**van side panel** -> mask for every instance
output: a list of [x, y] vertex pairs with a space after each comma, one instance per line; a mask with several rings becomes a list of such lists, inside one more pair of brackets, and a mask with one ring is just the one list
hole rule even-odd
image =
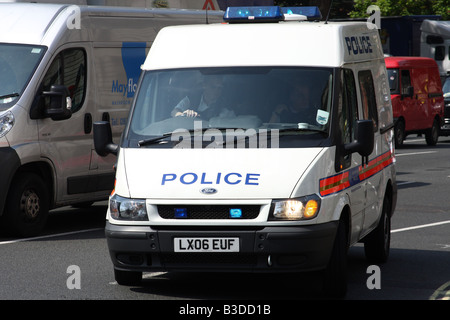
[[[90, 6], [72, 6], [68, 4], [0, 3], [0, 10], [4, 16], [0, 21], [0, 43], [11, 43], [30, 47], [31, 53], [42, 53], [42, 57], [34, 70], [20, 70], [21, 73], [29, 71], [31, 78], [14, 102], [6, 104], [14, 118], [14, 124], [2, 141], [8, 141], [4, 146], [5, 159], [11, 159], [3, 168], [9, 171], [0, 187], [3, 196], [0, 200], [0, 215], [2, 215], [7, 193], [14, 184], [14, 176], [19, 172], [25, 171], [37, 174], [40, 183], [48, 188], [50, 208], [77, 203], [87, 203], [107, 199], [114, 185], [114, 156], [100, 158], [94, 150], [92, 128], [94, 121], [109, 120], [113, 125], [116, 142], [124, 127], [140, 73], [140, 67], [157, 33], [162, 27], [173, 24], [206, 23], [206, 11], [196, 10], [154, 9]], [[63, 111], [71, 117], [56, 119], [46, 114], [50, 98], [45, 92], [50, 92], [52, 85], [63, 85], [67, 91], [72, 104], [68, 104], [64, 94]], [[222, 22], [223, 12], [208, 12], [209, 22]], [[39, 233], [42, 223], [34, 229], [28, 228], [31, 234]], [[67, 111], [66, 105], [71, 105], [71, 112]]]

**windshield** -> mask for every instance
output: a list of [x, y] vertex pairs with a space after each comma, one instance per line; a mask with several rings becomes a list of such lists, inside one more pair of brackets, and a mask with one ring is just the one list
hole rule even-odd
[[33, 46], [17, 44], [10, 44], [0, 43], [0, 110], [4, 110], [10, 107], [18, 98], [21, 95], [32, 75], [42, 57], [45, 51], [45, 48], [40, 46]]
[[127, 135], [130, 140], [142, 141], [148, 139], [152, 142], [159, 139], [163, 134], [166, 138], [170, 133], [214, 129], [223, 132], [230, 129], [254, 130], [255, 134], [272, 130], [288, 135], [304, 135], [320, 134], [321, 139], [327, 136], [329, 128], [332, 92], [332, 69], [325, 68], [245, 67], [234, 67], [230, 68], [210, 68], [149, 71], [144, 74], [131, 119]]
[[447, 77], [444, 82], [443, 89], [444, 98], [449, 99], [450, 97], [450, 77]]
[[399, 93], [399, 87], [398, 82], [399, 84], [398, 77], [398, 69], [387, 69], [389, 84], [391, 94], [395, 94]]

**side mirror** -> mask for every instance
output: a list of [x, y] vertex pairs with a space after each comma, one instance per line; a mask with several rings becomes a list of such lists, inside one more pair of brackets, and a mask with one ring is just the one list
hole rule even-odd
[[362, 156], [368, 156], [372, 153], [374, 146], [374, 129], [372, 120], [358, 120], [356, 126], [356, 137], [357, 135], [356, 141], [345, 145], [344, 148], [347, 153], [348, 154], [352, 153], [357, 152]]
[[119, 147], [118, 145], [113, 143], [112, 137], [112, 133], [110, 123], [106, 121], [101, 121], [93, 123], [93, 130], [94, 146], [96, 151], [98, 155], [104, 157], [111, 153], [112, 154], [117, 155]]
[[70, 118], [72, 114], [71, 109], [72, 105], [70, 95], [68, 90], [66, 86], [60, 85], [51, 85], [50, 91], [46, 91], [42, 92], [42, 96], [49, 99], [49, 102], [44, 110], [44, 115], [50, 117], [54, 120], [62, 120]]

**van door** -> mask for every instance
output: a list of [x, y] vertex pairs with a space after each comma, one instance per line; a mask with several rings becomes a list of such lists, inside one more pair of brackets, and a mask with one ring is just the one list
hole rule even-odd
[[[351, 185], [348, 194], [351, 205], [352, 223], [351, 238], [350, 240], [352, 243], [358, 241], [363, 223], [365, 189], [360, 181], [359, 172], [362, 162], [362, 158], [357, 153], [349, 154], [344, 153], [337, 148], [335, 163], [335, 169], [337, 173], [344, 172], [348, 172], [348, 178]], [[357, 90], [354, 73], [351, 69], [344, 68], [341, 73], [341, 91], [338, 109], [338, 116], [341, 145], [349, 144], [356, 139], [356, 123], [359, 118], [357, 94]]]
[[[90, 164], [93, 147], [92, 128], [92, 108], [94, 108], [94, 102], [90, 97], [90, 91], [92, 87], [88, 74], [88, 56], [89, 48], [81, 45], [77, 47], [66, 47], [61, 49], [54, 56], [41, 82], [38, 92], [48, 91], [52, 85], [63, 85], [68, 89], [72, 102], [72, 115], [69, 119], [61, 120], [53, 120], [49, 118], [44, 118], [39, 121], [39, 137], [42, 156], [49, 159], [53, 165], [56, 172], [56, 197], [58, 202], [74, 199], [80, 200], [80, 194], [84, 194], [87, 199], [92, 198], [91, 192], [98, 191], [99, 181], [90, 177]], [[46, 104], [46, 99], [41, 99], [41, 103]]]
[[378, 173], [382, 167], [384, 159], [383, 155], [380, 155], [380, 144], [379, 142], [380, 136], [378, 132], [378, 117], [377, 100], [372, 72], [369, 70], [362, 70], [358, 72], [358, 79], [361, 99], [362, 115], [363, 119], [372, 120], [374, 126], [375, 140], [374, 152], [363, 163], [360, 170], [360, 179], [363, 180], [364, 196], [364, 216], [363, 233], [367, 232], [372, 226], [377, 224], [378, 219], [379, 207], [378, 195], [379, 193], [382, 175]]
[[405, 131], [411, 131], [421, 129], [420, 124], [423, 118], [423, 114], [417, 99], [416, 98], [416, 92], [417, 88], [413, 84], [411, 77], [412, 77], [411, 73], [409, 69], [402, 69], [400, 72], [400, 91], [402, 102], [404, 110], [402, 113], [405, 119]]
[[[114, 142], [119, 143], [120, 137], [123, 131], [128, 118], [129, 111], [132, 103], [141, 71], [140, 67], [144, 62], [150, 46], [148, 42], [100, 42], [94, 43], [95, 75], [95, 79], [97, 91], [96, 102], [98, 106], [94, 115], [94, 121], [99, 121], [101, 120], [110, 122]], [[99, 172], [107, 174], [112, 172], [112, 176], [114, 179], [114, 173], [112, 169], [117, 160], [117, 156], [111, 155], [100, 157], [94, 151], [93, 159]]]
[[433, 112], [430, 108], [428, 93], [429, 89], [429, 80], [430, 82], [429, 72], [428, 68], [415, 68], [411, 70], [411, 81], [414, 88], [414, 97], [416, 101], [417, 107], [417, 128], [422, 129], [431, 128], [433, 123], [434, 118], [432, 117]]

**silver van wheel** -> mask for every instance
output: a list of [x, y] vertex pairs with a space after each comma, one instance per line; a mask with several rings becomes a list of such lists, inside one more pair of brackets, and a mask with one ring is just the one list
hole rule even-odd
[[20, 173], [13, 181], [9, 192], [7, 198], [3, 220], [4, 226], [7, 232], [20, 236], [31, 236], [39, 234], [45, 225], [48, 216], [49, 208], [49, 196], [48, 187], [38, 175], [31, 173]]

